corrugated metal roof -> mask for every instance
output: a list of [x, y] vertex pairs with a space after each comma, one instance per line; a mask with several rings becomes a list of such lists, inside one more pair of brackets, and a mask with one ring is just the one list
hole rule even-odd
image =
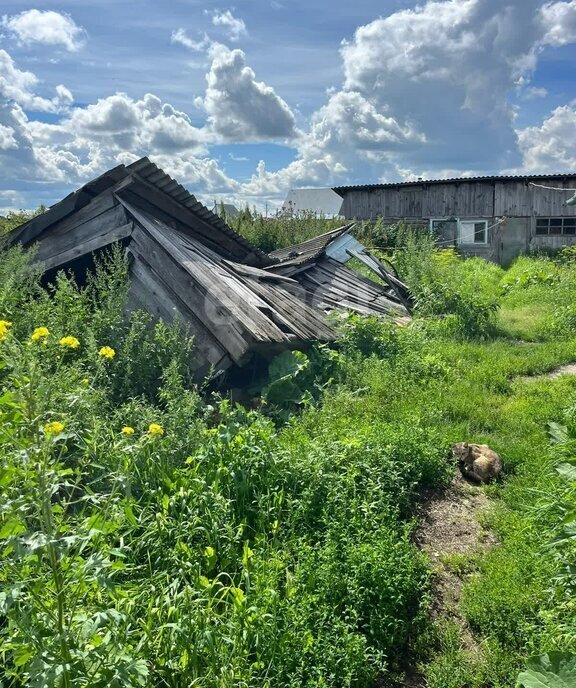
[[350, 223], [346, 225], [313, 238], [302, 243], [274, 251], [268, 255], [277, 260], [281, 264], [289, 264], [300, 265], [315, 259], [322, 254], [326, 247], [335, 239], [350, 229], [354, 223]]
[[485, 176], [465, 177], [441, 179], [422, 179], [410, 181], [383, 183], [352, 185], [333, 187], [333, 190], [340, 195], [353, 190], [366, 191], [389, 188], [411, 186], [417, 186], [433, 184], [477, 182], [510, 181], [556, 180], [571, 179], [576, 179], [576, 173], [568, 173], [564, 174], [546, 174], [524, 175], [503, 175]]
[[144, 157], [127, 166], [127, 170], [134, 172], [147, 181], [151, 183], [220, 231], [233, 238], [248, 251], [265, 259], [266, 254], [254, 246], [234, 230], [219, 216], [210, 210], [200, 202], [187, 190], [146, 157]]

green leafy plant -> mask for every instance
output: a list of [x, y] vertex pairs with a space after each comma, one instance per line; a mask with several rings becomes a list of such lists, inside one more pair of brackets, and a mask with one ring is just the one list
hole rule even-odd
[[519, 674], [516, 684], [516, 688], [570, 688], [576, 685], [576, 656], [569, 653], [551, 652], [544, 655], [532, 657], [526, 661], [526, 670]]

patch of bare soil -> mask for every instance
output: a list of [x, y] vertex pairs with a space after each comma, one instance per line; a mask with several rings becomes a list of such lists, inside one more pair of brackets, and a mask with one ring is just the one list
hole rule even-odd
[[520, 376], [521, 380], [527, 381], [544, 378], [548, 378], [552, 379], [557, 378], [563, 375], [576, 375], [576, 363], [563, 365], [546, 373], [538, 375], [534, 375]]
[[[473, 634], [460, 610], [462, 592], [467, 574], [458, 567], [450, 565], [450, 555], [471, 555], [487, 549], [494, 545], [497, 541], [493, 534], [483, 529], [478, 517], [489, 508], [489, 499], [481, 487], [469, 483], [458, 472], [447, 489], [440, 493], [434, 493], [424, 500], [420, 508], [421, 523], [415, 534], [415, 541], [430, 558], [433, 574], [431, 585], [432, 599], [431, 615], [434, 624], [447, 619], [457, 623], [461, 631], [462, 646], [473, 655], [477, 655], [481, 652]], [[413, 670], [406, 677], [403, 683], [403, 688], [424, 688], [424, 679]]]
[[560, 367], [546, 374], [547, 377], [551, 378], [555, 378], [565, 374], [570, 375], [576, 375], [576, 364], [569, 364]]

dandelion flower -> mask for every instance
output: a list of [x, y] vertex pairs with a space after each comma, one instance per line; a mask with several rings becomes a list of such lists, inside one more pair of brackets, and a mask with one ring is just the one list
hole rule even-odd
[[121, 429], [121, 433], [126, 435], [130, 435], [134, 434], [135, 431], [134, 428], [133, 428], [129, 426], [126, 426]]
[[60, 345], [73, 349], [79, 348], [80, 343], [78, 339], [72, 336], [67, 336], [60, 339], [59, 342]]
[[44, 426], [44, 430], [46, 434], [57, 435], [61, 433], [64, 429], [64, 424], [58, 421], [53, 421], [48, 423]]
[[98, 353], [101, 356], [109, 359], [113, 359], [114, 358], [116, 353], [114, 349], [108, 346], [105, 346], [101, 347]]
[[3, 340], [8, 332], [9, 328], [12, 326], [12, 322], [4, 320], [0, 320], [0, 341]]
[[30, 338], [34, 341], [42, 341], [46, 339], [50, 334], [48, 328], [43, 326], [36, 328]]
[[153, 423], [149, 425], [148, 431], [150, 435], [163, 435], [164, 433], [164, 429], [160, 425], [156, 423]]

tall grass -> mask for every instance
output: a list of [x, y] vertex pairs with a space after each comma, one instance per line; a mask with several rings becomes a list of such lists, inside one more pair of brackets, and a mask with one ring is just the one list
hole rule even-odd
[[234, 218], [225, 218], [228, 223], [254, 245], [264, 251], [268, 252], [302, 242], [339, 227], [348, 222], [340, 218], [328, 218], [312, 212], [301, 212], [295, 213], [284, 211], [278, 211], [274, 214], [269, 216], [253, 211], [247, 207]]
[[2, 216], [0, 214], [0, 237], [6, 234], [27, 221], [46, 210], [45, 206], [41, 205], [34, 211], [9, 211], [6, 215]]
[[334, 391], [334, 400], [324, 408], [312, 407], [280, 430], [264, 415], [233, 407], [226, 401], [207, 403], [187, 381], [186, 361], [191, 347], [185, 333], [134, 313], [128, 321], [122, 317], [127, 267], [119, 252], [107, 259], [82, 289], [62, 274], [49, 292], [44, 292], [21, 251], [13, 250], [3, 256], [4, 275], [11, 287], [4, 290], [0, 355], [3, 471], [0, 525], [3, 553], [0, 575], [4, 588], [0, 632], [1, 674], [4, 685], [36, 684], [74, 686], [366, 685], [397, 668], [424, 619], [427, 579], [425, 562], [411, 541], [411, 508], [420, 484], [440, 484], [447, 478], [446, 445], [440, 438], [430, 449], [430, 431], [417, 425], [406, 427], [388, 418], [374, 434], [369, 423], [356, 423], [353, 435], [344, 413], [340, 432], [332, 429], [334, 412], [351, 391]]
[[[510, 270], [436, 250], [427, 238], [405, 238], [395, 257], [421, 301], [412, 325], [399, 328], [384, 320], [350, 316], [338, 319], [342, 336], [333, 349], [300, 359], [292, 382], [322, 386], [277, 422], [271, 403], [254, 412], [193, 387], [186, 368], [194, 344], [183, 330], [153, 323], [145, 313], [123, 316], [128, 267], [119, 251], [102, 261], [84, 288], [62, 274], [47, 292], [25, 253], [13, 248], [0, 261], [0, 446], [4, 460], [0, 480], [0, 580], [0, 673], [2, 685], [107, 686], [391, 686], [411, 662], [422, 661], [431, 687], [511, 686], [526, 653], [571, 648], [570, 600], [551, 580], [565, 573], [552, 551], [543, 549], [543, 533], [558, 531], [558, 514], [539, 499], [563, 493], [550, 478], [553, 473], [545, 424], [560, 418], [576, 390], [574, 378], [529, 381], [518, 379], [575, 360], [576, 338], [559, 314], [556, 333], [530, 345], [516, 342], [527, 335], [518, 322], [512, 334], [505, 314], [524, 307], [540, 289], [554, 313], [568, 305], [569, 287], [556, 290], [536, 279], [521, 285], [516, 276], [542, 264], [532, 259]], [[501, 499], [491, 522], [503, 544], [484, 558], [470, 562], [475, 577], [465, 591], [464, 610], [484, 652], [480, 659], [470, 656], [449, 627], [437, 631], [428, 622], [430, 564], [411, 540], [422, 489], [440, 488], [452, 478], [449, 443], [464, 439], [487, 442], [503, 455], [508, 477], [504, 487], [489, 489]], [[575, 266], [547, 264], [570, 286]], [[481, 313], [491, 304], [510, 304], [508, 311]], [[443, 288], [440, 301], [429, 303], [435, 287]]]

